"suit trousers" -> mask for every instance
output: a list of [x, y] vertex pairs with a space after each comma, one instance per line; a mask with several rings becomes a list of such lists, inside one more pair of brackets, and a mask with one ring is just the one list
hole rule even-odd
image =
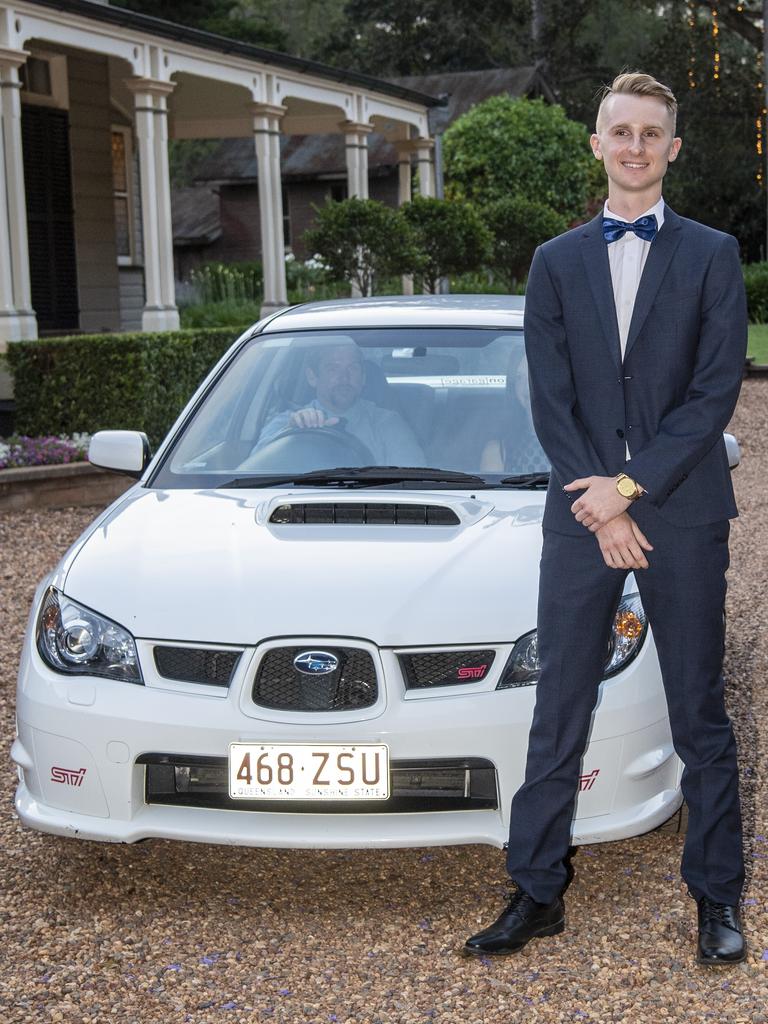
[[[654, 637], [663, 679], [674, 746], [683, 763], [682, 790], [689, 809], [689, 821], [680, 870], [692, 896], [732, 904], [739, 902], [744, 877], [736, 743], [724, 705], [722, 665], [725, 635], [724, 608], [730, 522], [726, 521], [694, 527], [671, 526], [642, 497], [629, 512], [655, 549], [647, 554], [649, 569], [634, 571], [640, 595]], [[628, 571], [606, 567], [595, 535], [572, 536], [545, 530], [541, 563], [538, 615], [538, 644], [541, 669], [529, 741], [525, 781], [512, 800], [507, 866], [511, 878], [537, 901], [550, 902], [562, 891], [567, 879], [564, 861], [569, 846], [581, 764], [604, 667], [610, 632]]]

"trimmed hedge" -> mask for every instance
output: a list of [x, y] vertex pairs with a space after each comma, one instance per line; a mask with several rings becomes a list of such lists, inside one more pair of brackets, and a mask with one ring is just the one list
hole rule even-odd
[[71, 336], [9, 343], [6, 359], [14, 382], [16, 432], [32, 436], [68, 434], [118, 428], [145, 431], [154, 447], [160, 442], [202, 379], [243, 330], [230, 327], [169, 332]]

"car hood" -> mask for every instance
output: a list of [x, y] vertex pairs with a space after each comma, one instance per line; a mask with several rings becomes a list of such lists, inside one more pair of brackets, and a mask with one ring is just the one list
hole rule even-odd
[[[477, 495], [414, 491], [203, 491], [134, 489], [96, 522], [66, 557], [55, 581], [73, 599], [127, 627], [136, 637], [247, 645], [275, 636], [337, 636], [366, 638], [382, 646], [504, 642], [534, 628], [544, 493], [513, 491], [480, 491]], [[268, 521], [276, 506], [288, 503], [411, 503], [447, 506], [460, 520], [456, 526], [355, 525], [275, 525]]]

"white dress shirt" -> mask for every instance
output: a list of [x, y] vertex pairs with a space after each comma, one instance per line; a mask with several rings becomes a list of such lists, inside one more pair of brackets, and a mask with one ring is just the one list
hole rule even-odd
[[[607, 246], [617, 320], [618, 324], [622, 362], [625, 355], [627, 340], [636, 297], [645, 262], [652, 243], [644, 240], [633, 232], [627, 231], [621, 238]], [[657, 230], [661, 229], [664, 219], [664, 201], [661, 197], [656, 204], [637, 218], [654, 214], [657, 220]], [[603, 216], [628, 223], [628, 219], [612, 212], [606, 200]], [[627, 460], [631, 460], [628, 442], [625, 446]]]
[[[642, 239], [633, 232], [627, 231], [623, 237], [616, 241], [608, 244], [608, 252], [621, 349], [621, 356], [623, 361], [635, 301], [642, 273], [651, 243]], [[656, 216], [658, 230], [662, 227], [664, 220], [664, 201], [661, 197], [656, 204], [636, 219], [653, 214]], [[603, 216], [626, 222], [628, 219], [612, 212], [606, 200]]]

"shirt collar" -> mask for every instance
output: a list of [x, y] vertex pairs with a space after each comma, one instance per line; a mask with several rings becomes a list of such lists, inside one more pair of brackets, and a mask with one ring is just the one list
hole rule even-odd
[[[665, 206], [663, 197], [660, 197], [656, 204], [642, 214], [637, 219], [643, 216], [655, 215], [657, 220], [657, 230], [660, 230], [664, 221], [664, 210]], [[628, 223], [628, 219], [612, 212], [609, 208], [607, 199], [604, 205], [604, 217], [609, 217], [616, 220]]]

